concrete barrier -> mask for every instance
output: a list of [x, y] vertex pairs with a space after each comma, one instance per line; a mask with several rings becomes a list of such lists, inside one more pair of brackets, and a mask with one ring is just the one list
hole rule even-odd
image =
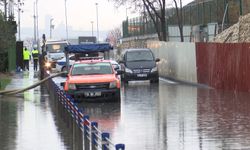
[[177, 80], [188, 82], [197, 83], [196, 61], [195, 44], [196, 43], [189, 43], [183, 42], [185, 43], [175, 42], [170, 42], [152, 41], [148, 41], [147, 43], [147, 47], [151, 49], [155, 55], [155, 57], [160, 58], [161, 60], [158, 65], [159, 69], [159, 75], [162, 77], [167, 78], [171, 78]]

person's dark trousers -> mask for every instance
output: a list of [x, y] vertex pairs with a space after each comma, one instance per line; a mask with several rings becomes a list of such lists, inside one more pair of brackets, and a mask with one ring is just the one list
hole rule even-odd
[[24, 72], [26, 69], [26, 67], [29, 72], [29, 60], [24, 60]]
[[34, 71], [37, 71], [38, 59], [34, 59]]

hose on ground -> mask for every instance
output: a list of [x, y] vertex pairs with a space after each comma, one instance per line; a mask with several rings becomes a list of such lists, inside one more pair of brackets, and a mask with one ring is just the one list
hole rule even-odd
[[61, 75], [65, 73], [66, 72], [59, 72], [61, 73], [54, 74], [45, 78], [42, 80], [36, 83], [25, 88], [20, 89], [8, 90], [0, 91], [0, 95], [11, 95], [23, 92], [31, 89], [36, 87], [40, 85], [46, 81], [50, 79]]

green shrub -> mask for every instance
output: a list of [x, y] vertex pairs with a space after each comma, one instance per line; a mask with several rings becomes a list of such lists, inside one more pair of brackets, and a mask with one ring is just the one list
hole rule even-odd
[[4, 88], [10, 83], [11, 79], [10, 78], [6, 78], [4, 79], [0, 79], [0, 90], [6, 89]]

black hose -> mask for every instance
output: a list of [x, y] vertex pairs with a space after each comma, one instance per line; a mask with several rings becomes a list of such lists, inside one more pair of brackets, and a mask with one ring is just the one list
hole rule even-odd
[[47, 77], [40, 81], [32, 85], [25, 88], [21, 89], [8, 90], [0, 91], [0, 95], [11, 95], [23, 92], [36, 87], [40, 85], [46, 81], [50, 79], [61, 75], [65, 73], [66, 72], [61, 72], [56, 74], [55, 74]]

